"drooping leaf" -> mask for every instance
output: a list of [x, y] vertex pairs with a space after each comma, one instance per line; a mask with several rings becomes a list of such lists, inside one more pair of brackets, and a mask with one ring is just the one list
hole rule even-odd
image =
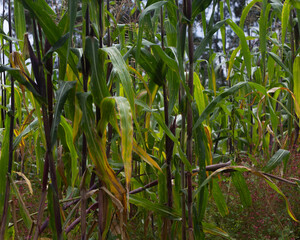
[[287, 160], [290, 156], [290, 152], [286, 150], [282, 149], [279, 149], [271, 158], [263, 169], [263, 171], [267, 172], [271, 172], [274, 169], [280, 164], [283, 162], [286, 162]]
[[244, 25], [246, 18], [247, 17], [249, 12], [254, 5], [258, 2], [262, 2], [262, 0], [252, 0], [251, 2], [247, 4], [243, 10], [240, 20], [240, 24], [239, 25], [241, 29], [244, 29]]
[[194, 20], [196, 16], [206, 9], [210, 4], [211, 4], [212, 0], [193, 0], [192, 3], [192, 20]]
[[92, 99], [90, 93], [77, 93], [77, 97], [82, 111], [82, 120], [83, 130], [85, 134], [87, 142], [89, 156], [95, 166], [96, 172], [106, 186], [123, 204], [126, 208], [127, 205], [125, 197], [125, 190], [116, 177], [115, 173], [108, 163], [105, 150], [105, 146], [103, 145], [101, 140], [95, 128], [95, 117], [92, 108]]
[[52, 149], [56, 142], [57, 133], [57, 129], [60, 123], [62, 111], [68, 95], [71, 89], [75, 86], [76, 82], [77, 81], [74, 81], [70, 82], [66, 81], [64, 82], [60, 82], [60, 86], [56, 93], [56, 99], [57, 101], [54, 109], [53, 122], [51, 129], [51, 147]]
[[126, 95], [127, 98], [129, 102], [131, 109], [132, 112], [135, 113], [134, 100], [135, 95], [134, 90], [129, 72], [126, 64], [117, 48], [113, 47], [109, 47], [105, 48], [100, 49], [109, 55], [109, 56], [114, 68], [114, 70], [119, 78], [124, 88]]
[[203, 40], [202, 40], [200, 44], [197, 48], [194, 53], [194, 62], [198, 60], [206, 49], [207, 44], [210, 42], [213, 35], [216, 32], [224, 25], [227, 20], [224, 20], [217, 22], [209, 31], [205, 36]]
[[16, 148], [19, 144], [23, 137], [24, 137], [31, 132], [36, 130], [38, 125], [38, 119], [36, 119], [30, 123], [15, 139], [13, 145], [13, 149], [17, 149]]
[[136, 195], [130, 195], [129, 200], [132, 204], [142, 207], [148, 210], [153, 211], [158, 214], [169, 218], [175, 220], [180, 220], [180, 213], [176, 212], [175, 209], [172, 209], [162, 204], [156, 203], [154, 203], [144, 198], [140, 197], [139, 197]]
[[126, 98], [122, 97], [117, 97], [115, 98], [119, 114], [120, 122], [121, 145], [121, 153], [124, 166], [126, 181], [126, 185], [129, 192], [129, 186], [131, 178], [132, 164], [132, 160], [133, 138], [133, 133], [132, 114], [129, 103], [128, 102]]
[[194, 123], [193, 129], [196, 129], [209, 115], [214, 109], [220, 101], [221, 101], [226, 97], [233, 94], [235, 92], [248, 84], [247, 82], [239, 82], [227, 90], [223, 92], [219, 95], [211, 102], [209, 104], [202, 113], [195, 124]]
[[141, 148], [136, 142], [134, 139], [133, 144], [133, 151], [138, 154], [141, 158], [142, 159], [150, 165], [154, 167], [160, 171], [161, 173], [162, 171], [162, 170], [155, 160], [150, 157], [148, 153]]
[[232, 175], [232, 181], [236, 189], [239, 194], [241, 202], [245, 208], [251, 206], [252, 202], [251, 196], [246, 182], [244, 177], [243, 176], [240, 172], [233, 172]]
[[210, 223], [202, 222], [203, 230], [206, 234], [207, 233], [217, 236], [223, 237], [229, 239], [231, 239], [229, 234], [220, 228], [216, 226], [215, 225]]
[[275, 60], [277, 64], [279, 64], [290, 77], [293, 77], [293, 75], [288, 68], [281, 60], [278, 55], [272, 52], [267, 53]]
[[232, 29], [238, 36], [240, 40], [241, 47], [243, 56], [244, 56], [244, 60], [246, 67], [248, 76], [250, 79], [251, 73], [251, 55], [248, 44], [247, 43], [244, 31], [235, 23], [230, 19], [227, 19], [226, 21], [230, 26]]
[[226, 216], [229, 212], [225, 199], [218, 182], [219, 181], [215, 180], [213, 181], [212, 194], [217, 207], [222, 217]]

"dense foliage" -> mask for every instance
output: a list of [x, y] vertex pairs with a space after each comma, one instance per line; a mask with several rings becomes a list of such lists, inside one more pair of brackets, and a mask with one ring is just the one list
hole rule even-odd
[[[32, 0], [3, 0], [0, 35], [1, 47], [1, 105], [0, 208], [1, 220], [0, 239], [38, 239], [45, 236], [54, 239], [206, 239], [212, 238], [265, 239], [280, 236], [284, 239], [299, 237], [299, 168], [298, 143], [300, 108], [300, 4], [298, 0], [274, 0], [230, 1], [205, 0], [129, 1], [78, 0], [58, 1]], [[250, 225], [258, 211], [270, 210], [269, 220], [260, 220], [254, 224], [255, 231], [242, 226], [243, 221]], [[276, 232], [265, 222], [271, 222], [276, 217], [282, 228]], [[279, 213], [289, 223], [284, 227], [278, 217]], [[261, 196], [269, 205], [257, 201]]]

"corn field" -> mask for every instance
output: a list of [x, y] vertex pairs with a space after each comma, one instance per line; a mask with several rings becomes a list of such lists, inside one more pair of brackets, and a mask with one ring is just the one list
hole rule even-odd
[[[246, 179], [250, 176], [261, 179], [284, 201], [287, 216], [295, 223], [299, 223], [300, 213], [295, 211], [285, 192], [281, 190], [279, 183], [293, 185], [294, 193], [299, 195], [299, 177], [285, 174], [290, 162], [292, 148], [299, 152], [300, 78], [300, 0], [247, 0], [240, 16], [233, 16], [234, 1], [212, 0], [121, 1], [71, 0], [58, 1], [32, 0], [2, 0], [0, 30], [0, 98], [1, 102], [0, 131], [0, 239], [205, 239], [212, 235], [216, 239], [235, 239], [215, 222], [207, 221], [210, 214], [209, 204], [213, 203], [221, 218], [229, 214], [226, 193], [219, 185], [225, 178], [238, 193], [240, 208], [249, 209], [253, 203]], [[24, 191], [38, 200], [34, 210], [24, 198]], [[233, 38], [228, 38], [228, 32], [232, 33]]]

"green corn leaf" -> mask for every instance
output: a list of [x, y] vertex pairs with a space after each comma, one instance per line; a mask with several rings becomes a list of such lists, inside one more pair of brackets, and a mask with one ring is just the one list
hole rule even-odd
[[54, 111], [53, 121], [51, 129], [51, 147], [52, 149], [56, 142], [57, 133], [57, 129], [60, 123], [62, 111], [68, 95], [71, 89], [76, 85], [76, 81], [68, 82], [62, 82], [61, 80], [60, 85], [60, 86], [56, 93], [56, 99], [57, 101], [55, 106]]
[[56, 229], [55, 222], [56, 222], [54, 210], [54, 196], [55, 192], [54, 188], [52, 184], [49, 184], [47, 197], [48, 203], [48, 211], [50, 216], [49, 217], [49, 223], [52, 233], [53, 233], [52, 238], [54, 240], [58, 240], [58, 237], [56, 233]]
[[166, 125], [163, 119], [159, 113], [153, 113], [153, 115], [158, 124], [161, 126], [164, 131], [170, 138], [174, 143], [177, 146], [179, 154], [181, 158], [181, 159], [187, 168], [188, 171], [191, 171], [191, 165], [185, 155], [181, 147], [179, 142], [176, 137], [175, 137], [171, 131]]
[[104, 55], [102, 52], [98, 53], [99, 45], [99, 43], [97, 39], [93, 37], [87, 37], [86, 40], [86, 45], [85, 54], [88, 60], [91, 67], [91, 79], [90, 83], [91, 87], [91, 91], [96, 105], [100, 106], [102, 99], [109, 96], [109, 92], [108, 88], [106, 84], [106, 78], [104, 72], [105, 72], [104, 63]]
[[16, 149], [18, 146], [23, 137], [24, 137], [31, 132], [36, 130], [38, 126], [38, 120], [37, 118], [29, 124], [15, 139], [13, 143], [13, 149]]
[[61, 119], [60, 123], [64, 130], [65, 134], [65, 139], [70, 152], [71, 158], [71, 168], [72, 180], [71, 178], [72, 187], [74, 187], [77, 176], [78, 176], [79, 170], [77, 162], [78, 157], [76, 149], [74, 144], [73, 141], [72, 127], [67, 123], [66, 119], [62, 116], [61, 115]]
[[46, 103], [45, 99], [40, 95], [38, 88], [36, 84], [34, 86], [25, 79], [21, 73], [19, 69], [16, 69], [12, 68], [2, 65], [0, 65], [0, 72], [7, 72], [16, 80], [27, 88], [34, 96], [40, 103]]
[[224, 25], [227, 20], [223, 20], [218, 22], [209, 30], [209, 31], [205, 36], [203, 40], [202, 40], [200, 44], [195, 51], [194, 56], [194, 62], [198, 60], [205, 51], [206, 49], [207, 44], [210, 42], [213, 35], [216, 32]]
[[203, 230], [206, 234], [207, 233], [217, 236], [224, 237], [224, 238], [231, 239], [228, 233], [223, 230], [220, 228], [215, 226], [214, 224], [210, 223], [202, 222]]
[[299, 10], [300, 8], [300, 1], [298, 0], [291, 0], [291, 2], [293, 6], [294, 7]]
[[252, 201], [249, 189], [248, 188], [247, 184], [244, 177], [243, 177], [242, 173], [238, 172], [233, 172], [231, 175], [233, 184], [239, 194], [241, 202], [244, 207], [248, 207], [252, 205]]
[[142, 45], [142, 41], [144, 29], [145, 16], [150, 13], [150, 12], [158, 9], [163, 6], [163, 5], [167, 3], [166, 1], [160, 1], [155, 3], [154, 3], [149, 6], [145, 9], [143, 11], [140, 16], [139, 21], [139, 28], [137, 40], [137, 49], [135, 58], [137, 62], [139, 61], [140, 51]]
[[135, 125], [136, 128], [141, 140], [141, 144], [144, 146], [145, 145], [140, 128], [140, 126], [137, 121], [136, 117], [135, 104], [134, 100], [135, 98], [135, 94], [134, 89], [128, 68], [119, 51], [114, 47], [105, 47], [107, 48], [103, 48], [100, 50], [106, 52], [109, 56], [114, 68], [113, 68], [115, 73], [116, 73], [125, 91], [126, 96], [130, 105], [131, 111], [132, 111], [132, 115]]
[[270, 100], [271, 99], [267, 97], [267, 104], [269, 108], [270, 117], [273, 130], [273, 131], [276, 135], [277, 132], [277, 129], [279, 122], [278, 116], [277, 116], [275, 111]]
[[291, 5], [290, 0], [285, 0], [283, 6], [281, 18], [281, 24], [282, 34], [281, 38], [282, 42], [282, 49], [283, 47], [285, 42], [286, 32], [288, 28], [288, 26], [290, 11]]
[[250, 82], [248, 83], [251, 88], [255, 90], [259, 93], [264, 94], [266, 97], [267, 95], [267, 89], [263, 86], [260, 84], [254, 82]]
[[216, 204], [217, 207], [222, 217], [226, 216], [229, 212], [224, 196], [221, 190], [219, 185], [218, 180], [214, 180], [213, 183], [212, 191], [212, 195]]
[[192, 22], [194, 21], [195, 17], [201, 13], [203, 11], [211, 4], [212, 0], [193, 0], [192, 3]]
[[252, 0], [251, 2], [247, 4], [242, 13], [239, 26], [240, 26], [241, 29], [244, 29], [244, 23], [249, 12], [254, 5], [258, 2], [262, 2], [262, 0]]
[[135, 109], [134, 102], [135, 95], [134, 90], [129, 72], [126, 64], [117, 48], [113, 47], [109, 47], [100, 49], [108, 54], [113, 65], [114, 69], [124, 88], [126, 96], [129, 102], [132, 112], [135, 113]]
[[273, 52], [269, 52], [268, 54], [276, 61], [276, 63], [280, 65], [289, 76], [289, 77], [293, 77], [293, 75], [288, 68], [281, 60], [278, 55]]
[[[294, 61], [293, 68], [293, 81], [294, 87], [293, 91], [295, 96], [295, 100], [298, 104], [299, 107], [300, 105], [300, 56], [297, 56]], [[295, 107], [296, 113], [298, 117], [299, 119], [300, 117], [300, 113], [299, 109]]]
[[177, 71], [178, 70], [178, 66], [176, 62], [176, 61], [166, 54], [166, 53], [161, 47], [161, 46], [156, 45], [152, 45], [151, 47], [155, 55], [159, 56], [168, 66], [169, 67], [174, 71]]
[[241, 49], [241, 45], [240, 45], [234, 50], [233, 51], [230, 58], [229, 63], [228, 70], [228, 74], [226, 80], [228, 81], [230, 77], [231, 71], [233, 67], [235, 59], [237, 54]]
[[[46, 1], [42, 0], [21, 0], [25, 8], [26, 8], [36, 17], [46, 36], [50, 44], [54, 45], [62, 36], [64, 34], [56, 24], [55, 22], [56, 14], [47, 3]], [[68, 45], [64, 45], [64, 46], [58, 49], [57, 51], [61, 59], [60, 63], [60, 79], [64, 79], [66, 71], [66, 63], [65, 65], [67, 59]], [[74, 59], [71, 54], [68, 58], [68, 62], [76, 76], [78, 76], [78, 72], [76, 64]]]
[[246, 67], [248, 76], [250, 79], [251, 73], [251, 55], [248, 44], [247, 43], [245, 35], [243, 30], [230, 19], [227, 19], [226, 21], [230, 26], [232, 29], [238, 36], [240, 40], [241, 47], [243, 56], [244, 56], [244, 60]]
[[45, 62], [46, 62], [46, 60], [50, 57], [52, 53], [56, 51], [63, 46], [64, 46], [65, 42], [70, 38], [70, 34], [68, 33], [67, 33], [61, 37], [47, 52], [44, 56], [42, 61]]
[[[158, 60], [147, 50], [144, 48], [143, 47], [140, 51], [138, 64], [145, 70], [147, 74], [154, 83], [160, 86], [162, 86], [164, 82], [164, 79], [162, 79], [161, 72], [161, 64], [159, 64]], [[136, 53], [137, 49], [135, 49], [137, 48], [133, 49], [133, 52]]]
[[290, 156], [290, 152], [286, 150], [282, 149], [279, 149], [272, 157], [268, 162], [264, 168], [263, 169], [264, 172], [270, 172], [274, 169], [280, 164], [283, 162], [286, 163]]
[[162, 204], [156, 203], [154, 203], [144, 198], [140, 197], [139, 197], [136, 195], [130, 195], [129, 199], [130, 203], [134, 204], [134, 205], [142, 207], [146, 209], [147, 210], [153, 211], [158, 214], [169, 218], [173, 220], [180, 220], [180, 213], [176, 212], [175, 209], [170, 208]]
[[5, 121], [5, 125], [6, 127], [3, 134], [3, 139], [5, 139], [5, 141], [2, 141], [1, 151], [0, 162], [0, 213], [2, 216], [2, 212], [4, 208], [4, 201], [6, 188], [7, 174], [8, 169], [9, 151], [9, 140], [8, 142], [9, 137], [10, 119], [8, 115], [6, 115]]
[[[267, 62], [268, 76], [268, 77], [271, 82], [275, 82], [274, 79], [275, 81], [274, 77], [275, 73], [275, 68], [276, 66], [275, 61], [269, 54]], [[275, 54], [276, 54], [279, 48], [278, 46], [274, 45], [271, 51], [272, 52]]]
[[[262, 9], [260, 16], [259, 25], [259, 36], [260, 44], [259, 46], [261, 54], [261, 66], [262, 76], [264, 76], [265, 72], [265, 60], [267, 44], [267, 31], [268, 17], [269, 13], [267, 10], [267, 0], [263, 0], [263, 4]], [[265, 82], [265, 79], [262, 79], [262, 82]]]
[[[222, 39], [223, 51], [223, 52], [226, 56], [226, 36], [225, 27], [224, 25], [220, 28], [221, 32]], [[222, 1], [220, 1], [220, 20], [224, 20], [224, 2]]]
[[[23, 39], [23, 37], [26, 31], [26, 30], [25, 11], [23, 6], [20, 2], [20, 0], [14, 0], [14, 11], [15, 27], [15, 31], [18, 39]], [[23, 51], [23, 44], [24, 44], [21, 40], [19, 43], [21, 51]]]
[[223, 92], [218, 96], [211, 102], [209, 104], [204, 110], [196, 122], [193, 127], [193, 131], [204, 121], [215, 108], [217, 105], [219, 103], [225, 98], [230, 95], [231, 95], [237, 91], [238, 90], [247, 85], [249, 84], [246, 82], [241, 82], [236, 84], [227, 90]]

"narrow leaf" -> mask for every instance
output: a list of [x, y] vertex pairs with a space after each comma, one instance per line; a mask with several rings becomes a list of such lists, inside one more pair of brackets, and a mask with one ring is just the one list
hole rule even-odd
[[290, 152], [286, 150], [282, 149], [279, 149], [272, 157], [268, 162], [264, 168], [263, 167], [263, 171], [267, 172], [271, 172], [274, 169], [281, 163], [287, 161], [287, 158], [288, 160], [290, 156]]
[[194, 62], [198, 60], [205, 51], [206, 49], [207, 44], [210, 42], [213, 35], [216, 32], [225, 24], [226, 20], [222, 20], [222, 21], [217, 22], [209, 31], [205, 36], [203, 40], [202, 40], [200, 44], [195, 51], [194, 56]]
[[251, 55], [248, 44], [247, 43], [244, 31], [230, 19], [227, 19], [226, 22], [230, 25], [232, 29], [238, 36], [240, 40], [241, 45], [242, 53], [244, 57], [244, 60], [247, 70], [248, 77], [250, 78], [251, 74]]
[[133, 146], [133, 151], [138, 154], [141, 158], [142, 159], [151, 166], [156, 168], [157, 169], [161, 172], [162, 172], [162, 170], [155, 160], [151, 158], [147, 152], [139, 146], [138, 145], [134, 139]]
[[64, 105], [67, 99], [67, 97], [71, 89], [75, 86], [76, 82], [77, 81], [73, 81], [71, 82], [61, 82], [60, 86], [56, 93], [56, 97], [57, 101], [54, 110], [53, 123], [51, 129], [51, 148], [52, 146], [52, 149], [56, 142], [57, 131], [58, 125], [59, 127], [62, 112]]
[[73, 142], [72, 127], [67, 123], [66, 119], [62, 116], [61, 117], [61, 121], [60, 123], [64, 130], [65, 134], [65, 139], [70, 152], [71, 158], [71, 170], [72, 178], [71, 183], [72, 181], [72, 186], [74, 187], [75, 182], [79, 172], [77, 161], [78, 157], [77, 152], [75, 146]]
[[251, 196], [246, 182], [243, 176], [240, 172], [233, 172], [232, 175], [232, 181], [235, 187], [238, 192], [242, 203], [244, 207], [248, 207], [251, 206], [252, 202]]
[[217, 207], [222, 217], [226, 216], [229, 212], [224, 196], [221, 190], [219, 185], [218, 180], [214, 180], [213, 182], [212, 193], [214, 199]]
[[18, 146], [23, 137], [24, 137], [31, 132], [36, 130], [38, 126], [38, 120], [37, 118], [29, 124], [15, 139], [13, 145], [13, 149], [16, 149]]
[[153, 211], [158, 214], [169, 218], [175, 220], [180, 220], [180, 213], [177, 213], [175, 210], [168, 207], [162, 204], [156, 203], [154, 203], [144, 198], [139, 197], [136, 195], [131, 195], [129, 198], [130, 203], [144, 208], [147, 210]]
[[212, 112], [219, 102], [220, 102], [225, 98], [230, 95], [231, 95], [249, 83], [245, 82], [241, 82], [234, 85], [234, 86], [223, 92], [218, 96], [211, 102], [209, 104], [202, 113], [193, 127], [193, 130], [195, 130], [209, 115]]
[[[298, 104], [296, 105], [300, 106], [300, 56], [297, 56], [294, 61], [293, 68], [293, 82], [294, 86], [293, 93], [294, 91], [295, 100]], [[295, 108], [298, 118], [300, 118], [300, 111], [296, 111], [299, 109]]]

